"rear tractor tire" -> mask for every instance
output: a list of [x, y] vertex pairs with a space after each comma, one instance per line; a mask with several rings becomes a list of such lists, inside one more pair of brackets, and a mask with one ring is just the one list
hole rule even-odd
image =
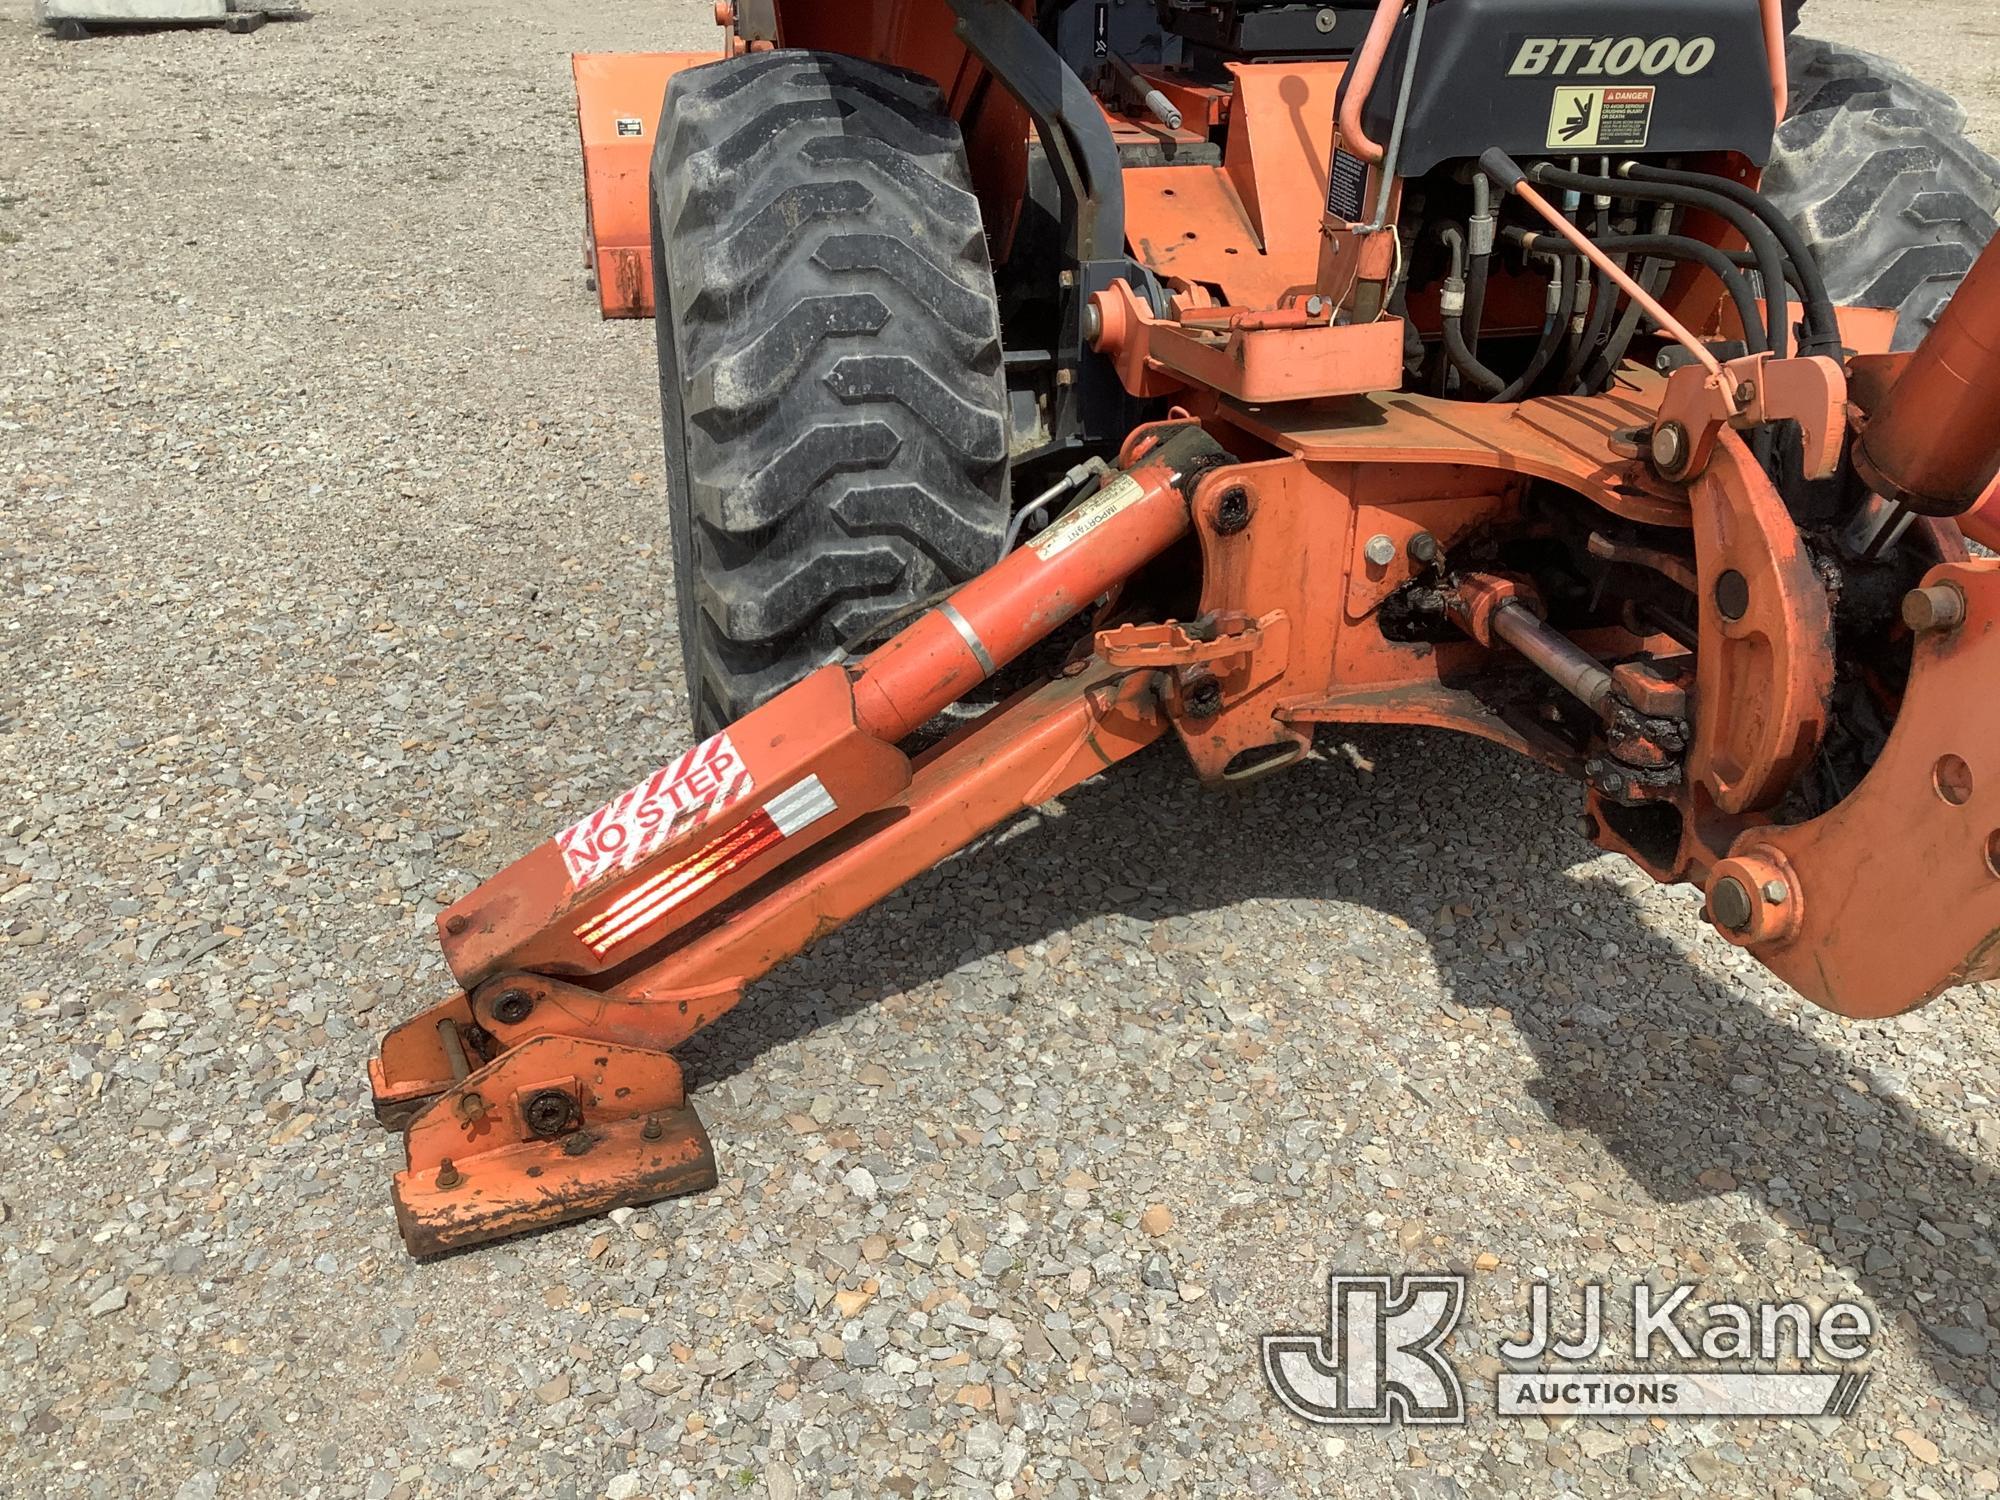
[[677, 74], [667, 92], [652, 165], [653, 252], [660, 384], [679, 623], [695, 729], [709, 734], [840, 654], [844, 646], [997, 561], [1008, 514], [1006, 397], [993, 275], [959, 131], [931, 80], [845, 55], [783, 50], [739, 56]]
[[1791, 104], [1763, 179], [1764, 190], [1798, 225], [1812, 247], [1835, 303], [1894, 309], [1900, 314], [1894, 347], [1905, 350], [1918, 343], [1994, 231], [2000, 210], [2000, 163], [1965, 137], [1965, 113], [1953, 99], [1886, 60], [1810, 38], [1794, 37], [1788, 47]]

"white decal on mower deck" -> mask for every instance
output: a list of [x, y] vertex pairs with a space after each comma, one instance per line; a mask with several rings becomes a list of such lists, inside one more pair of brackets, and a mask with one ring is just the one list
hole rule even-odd
[[755, 789], [755, 784], [725, 731], [700, 743], [556, 837], [573, 889], [582, 890], [643, 860], [671, 840], [690, 832]]

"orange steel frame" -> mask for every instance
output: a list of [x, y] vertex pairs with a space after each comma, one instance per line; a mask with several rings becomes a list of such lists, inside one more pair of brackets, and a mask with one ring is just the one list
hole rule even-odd
[[[1808, 473], [1828, 471], [1850, 429], [1865, 433], [1896, 500], [1914, 502], [1979, 474], [1993, 440], [1952, 431], [1926, 446], [1892, 410], [1901, 381], [1960, 414], [1992, 413], [2000, 369], [2000, 250], [1986, 254], [1953, 305], [1964, 314], [1913, 355], [1882, 354], [1893, 320], [1842, 310], [1851, 360], [1702, 360], [1664, 377], [1630, 366], [1610, 394], [1485, 404], [1401, 393], [1400, 320], [1339, 324], [1330, 314], [1388, 268], [1324, 246], [1351, 228], [1322, 218], [1327, 148], [1301, 118], [1332, 119], [1337, 65], [1239, 67], [1231, 90], [1203, 97], [1165, 76], [1191, 130], [1233, 120], [1220, 165], [1128, 172], [1128, 241], [1172, 292], [1162, 314], [1117, 284], [1095, 299], [1095, 340], [1133, 394], [1183, 403], [1126, 439], [1115, 475], [1028, 542], [859, 660], [824, 667], [549, 840], [442, 913], [439, 937], [459, 991], [387, 1035], [369, 1070], [378, 1114], [407, 1131], [393, 1196], [408, 1245], [421, 1256], [714, 1183], [716, 1162], [672, 1053], [779, 963], [993, 827], [1171, 735], [1208, 783], [1268, 774], [1306, 755], [1321, 723], [1421, 723], [1486, 737], [1586, 783], [1594, 838], [1662, 879], [1740, 893], [1748, 912], [1722, 930], [1811, 1000], [1847, 1016], [1886, 1016], [2000, 969], [2000, 700], [1986, 689], [2000, 624], [2000, 563], [1973, 561], [1950, 519], [1920, 518], [1928, 609], [1886, 751], [1857, 789], [1819, 818], [1781, 825], [1773, 810], [1821, 743], [1836, 671], [1828, 596], [1787, 507], [1740, 434], [1782, 417], [1805, 430]], [[1533, 525], [1522, 503], [1531, 485], [1558, 486], [1607, 516], [1683, 538], [1653, 560], [1700, 601], [1692, 650], [1631, 616], [1567, 639], [1628, 706], [1693, 725], [1678, 781], [1642, 785], [1547, 722], [1549, 682], [1501, 639], [1535, 604], [1530, 580], [1461, 570], [1445, 580], [1461, 640], [1400, 640], [1384, 626], [1383, 605], [1466, 538]], [[617, 128], [625, 100], [691, 58], [578, 59], [599, 285], [633, 311], [644, 292], [644, 157], [653, 132]], [[780, 6], [787, 41], [920, 61], [961, 105], [983, 97], [936, 1], [865, 0], [849, 8]], [[937, 744], [912, 752], [911, 734], [1069, 621], [1089, 623], [1062, 665]], [[1674, 812], [1672, 846], [1622, 837], [1624, 809], [1654, 801]], [[1677, 286], [1668, 319], [1712, 332], [1721, 318], [1713, 288]], [[1147, 579], [1193, 574], [1199, 591], [1178, 616], [1149, 610]], [[1664, 466], [1657, 440], [1672, 425], [1683, 458]], [[1019, 120], [994, 107], [1000, 138], [1020, 145]]]

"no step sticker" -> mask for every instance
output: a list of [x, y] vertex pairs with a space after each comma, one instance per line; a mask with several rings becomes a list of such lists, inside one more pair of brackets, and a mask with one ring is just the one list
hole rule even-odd
[[641, 782], [555, 836], [573, 889], [581, 891], [646, 859], [671, 842], [692, 832], [756, 788], [754, 781], [725, 731], [691, 748]]
[[1545, 144], [1551, 150], [1639, 150], [1647, 144], [1655, 93], [1652, 86], [1556, 87]]

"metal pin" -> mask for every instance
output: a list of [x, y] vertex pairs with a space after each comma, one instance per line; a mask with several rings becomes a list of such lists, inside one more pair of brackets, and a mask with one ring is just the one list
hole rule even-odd
[[463, 1081], [471, 1071], [468, 1059], [455, 1021], [448, 1017], [437, 1022], [437, 1034], [452, 1072], [454, 1082]]

